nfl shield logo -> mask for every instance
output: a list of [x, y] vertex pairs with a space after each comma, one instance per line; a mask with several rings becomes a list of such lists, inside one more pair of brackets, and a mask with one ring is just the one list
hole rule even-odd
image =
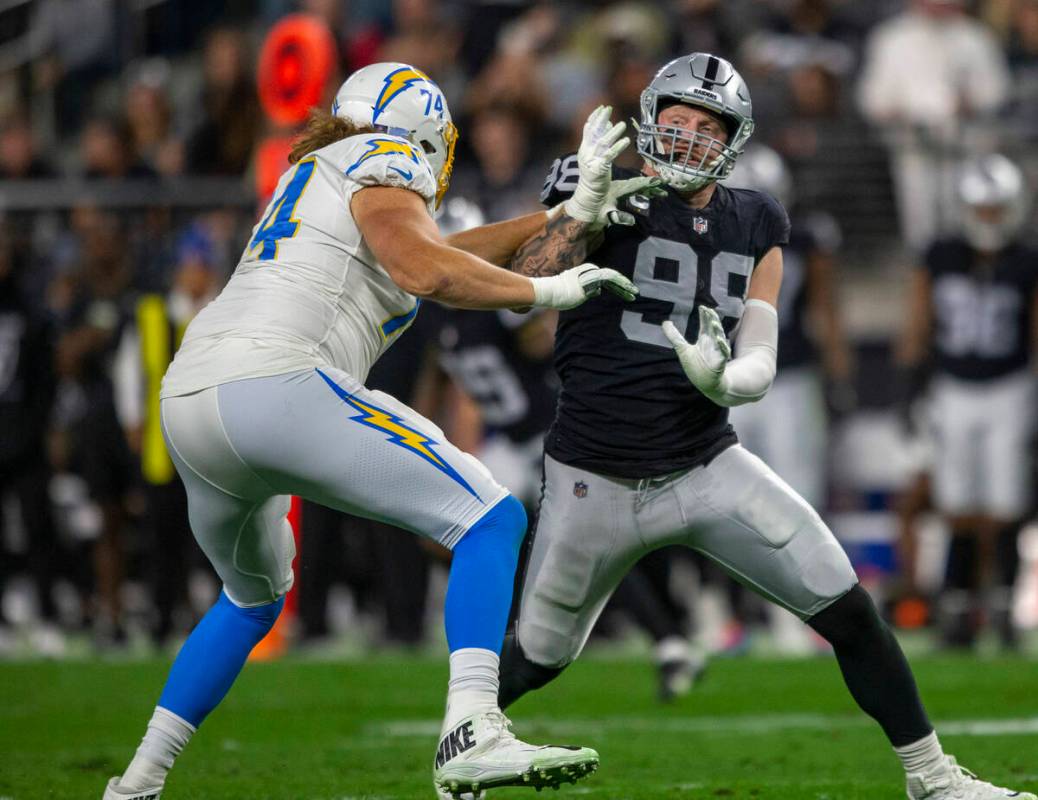
[[700, 216], [696, 216], [693, 221], [693, 228], [694, 232], [701, 235], [706, 233], [708, 230], [708, 220]]
[[588, 485], [582, 481], [577, 481], [574, 485], [573, 490], [573, 494], [578, 498], [582, 498], [586, 497], [588, 489]]

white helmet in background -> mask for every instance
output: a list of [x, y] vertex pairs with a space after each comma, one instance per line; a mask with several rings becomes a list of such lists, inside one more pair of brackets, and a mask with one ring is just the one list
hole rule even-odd
[[725, 185], [734, 188], [743, 188], [765, 192], [772, 196], [788, 209], [793, 201], [793, 183], [791, 174], [781, 156], [774, 150], [764, 145], [749, 145], [745, 149], [729, 175], [724, 181]]
[[1025, 221], [1028, 208], [1027, 194], [1024, 177], [1020, 169], [1009, 159], [999, 154], [990, 154], [967, 161], [961, 169], [958, 184], [958, 195], [962, 204], [963, 230], [967, 239], [976, 249], [989, 252], [997, 251], [1009, 244], [1018, 233]]
[[453, 197], [439, 208], [434, 218], [442, 235], [446, 236], [468, 230], [483, 225], [485, 221], [485, 216], [481, 208], [475, 203], [463, 197]]
[[457, 130], [452, 121], [445, 97], [439, 87], [423, 72], [410, 65], [394, 62], [371, 64], [355, 72], [339, 88], [332, 106], [332, 114], [361, 126], [370, 126], [379, 131], [405, 138], [424, 152], [437, 179], [436, 203], [438, 207], [449, 185], [453, 164]]

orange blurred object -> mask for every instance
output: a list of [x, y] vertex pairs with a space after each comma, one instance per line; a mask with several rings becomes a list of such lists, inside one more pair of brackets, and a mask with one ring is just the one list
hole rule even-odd
[[917, 629], [925, 626], [929, 618], [929, 606], [923, 599], [916, 597], [911, 597], [900, 600], [895, 606], [893, 613], [893, 620], [896, 627], [906, 629]]
[[263, 140], [256, 152], [255, 168], [254, 172], [256, 197], [260, 208], [264, 207], [272, 195], [280, 177], [289, 167], [288, 157], [294, 140], [293, 136], [270, 136]]
[[261, 48], [257, 73], [259, 95], [263, 109], [270, 119], [279, 125], [288, 126], [296, 125], [304, 121], [310, 108], [320, 103], [325, 85], [335, 70], [338, 54], [334, 37], [326, 25], [319, 18], [305, 14], [292, 14], [281, 19], [269, 32]]

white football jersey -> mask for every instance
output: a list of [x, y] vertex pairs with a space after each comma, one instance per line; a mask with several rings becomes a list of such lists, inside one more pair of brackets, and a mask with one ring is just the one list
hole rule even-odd
[[325, 365], [339, 368], [363, 383], [372, 364], [412, 321], [417, 311], [417, 300], [394, 283], [366, 245], [349, 209], [353, 193], [366, 186], [383, 185], [410, 189], [418, 193], [432, 210], [437, 180], [424, 154], [404, 138], [376, 133], [350, 137], [313, 152], [284, 173], [231, 278], [219, 296], [194, 318], [163, 381], [161, 397], [182, 395], [243, 378], [261, 377]]

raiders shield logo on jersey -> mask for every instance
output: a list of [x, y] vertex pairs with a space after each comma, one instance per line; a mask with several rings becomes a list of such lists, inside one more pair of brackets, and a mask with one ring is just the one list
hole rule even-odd
[[706, 233], [708, 230], [709, 224], [707, 219], [700, 216], [698, 216], [693, 219], [693, 228], [694, 232], [701, 235]]
[[574, 485], [573, 490], [573, 494], [578, 498], [582, 498], [586, 497], [588, 490], [588, 486], [585, 482], [581, 481], [577, 481]]

